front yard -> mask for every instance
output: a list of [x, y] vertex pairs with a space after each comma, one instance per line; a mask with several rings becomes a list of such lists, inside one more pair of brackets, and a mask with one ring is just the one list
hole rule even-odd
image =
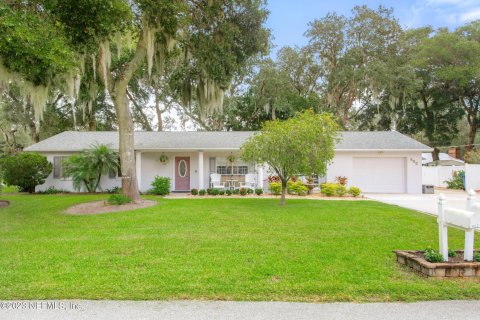
[[[70, 216], [61, 213], [73, 204], [107, 198], [103, 196], [59, 195], [55, 196], [14, 195], [1, 197], [12, 202], [11, 206], [0, 210], [0, 299], [188, 299], [322, 301], [374, 301], [450, 299], [478, 299], [480, 295], [480, 280], [440, 280], [423, 278], [398, 265], [391, 251], [395, 249], [423, 249], [429, 246], [437, 248], [437, 227], [435, 218], [411, 211], [370, 201], [338, 201], [288, 200], [287, 206], [279, 208], [277, 199], [160, 199], [157, 206], [135, 211], [86, 216]], [[463, 248], [463, 232], [450, 230], [450, 246], [457, 249]]]

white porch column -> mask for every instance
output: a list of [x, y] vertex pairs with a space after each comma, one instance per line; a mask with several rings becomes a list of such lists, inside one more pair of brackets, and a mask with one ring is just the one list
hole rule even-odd
[[141, 177], [142, 173], [141, 166], [141, 153], [140, 151], [136, 151], [135, 155], [136, 159], [135, 160], [136, 168], [136, 172], [138, 187], [140, 191], [142, 190]]
[[204, 189], [204, 155], [203, 151], [199, 151], [198, 154], [198, 177], [199, 181], [198, 185], [198, 189]]
[[263, 165], [258, 165], [257, 163], [257, 188], [259, 188], [263, 189], [263, 178], [264, 180], [263, 173]]

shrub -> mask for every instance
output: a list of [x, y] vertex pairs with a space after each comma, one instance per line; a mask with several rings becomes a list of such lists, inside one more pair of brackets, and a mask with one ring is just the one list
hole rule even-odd
[[261, 195], [263, 194], [263, 189], [261, 188], [256, 188], [255, 191], [256, 195], [260, 196]]
[[449, 249], [448, 252], [448, 256], [451, 257], [455, 257], [457, 256], [457, 252], [455, 250], [451, 249]]
[[475, 262], [480, 262], [480, 253], [475, 253], [473, 259]]
[[240, 192], [240, 190], [238, 189], [234, 189], [233, 192], [234, 195], [238, 195]]
[[248, 191], [247, 192], [247, 188], [240, 188], [239, 192], [241, 196], [246, 196]]
[[74, 188], [79, 191], [81, 190], [84, 185], [89, 193], [96, 192], [100, 185], [101, 176], [110, 172], [117, 172], [119, 166], [118, 153], [107, 146], [102, 144], [94, 144], [90, 148], [85, 150], [80, 153], [72, 155], [62, 162], [63, 168], [63, 176], [71, 178]]
[[247, 188], [247, 194], [253, 194], [254, 192], [254, 190], [250, 188]]
[[218, 194], [221, 195], [225, 195], [225, 190], [221, 189], [222, 190], [219, 190]]
[[37, 185], [43, 184], [52, 170], [52, 164], [48, 161], [46, 157], [37, 153], [21, 153], [14, 156], [8, 156], [2, 159], [0, 164], [2, 169], [4, 182], [10, 185], [14, 185], [19, 187], [20, 191], [34, 193]]
[[438, 262], [444, 262], [443, 255], [436, 250], [434, 250], [429, 248], [425, 250], [424, 254], [425, 260], [426, 260], [433, 263]]
[[306, 195], [308, 191], [308, 187], [307, 187], [300, 181], [294, 182], [290, 182], [290, 180], [287, 184], [287, 186], [289, 193], [294, 194], [298, 194], [296, 195], [302, 196]]
[[58, 189], [56, 189], [56, 188], [52, 186], [47, 189], [42, 191], [39, 191], [36, 193], [41, 194], [56, 194], [65, 193], [69, 193], [69, 191]]
[[132, 202], [131, 198], [128, 197], [122, 194], [113, 194], [108, 198], [107, 202], [111, 205], [121, 205], [125, 204], [130, 203]]
[[231, 196], [232, 194], [232, 190], [228, 189], [225, 191], [225, 192], [227, 196]]
[[345, 185], [338, 184], [336, 188], [336, 195], [341, 197], [345, 195], [347, 193], [347, 189]]
[[199, 193], [198, 189], [194, 189], [196, 188], [192, 189], [191, 190], [191, 194], [194, 195], [198, 195], [198, 191]]
[[348, 178], [344, 176], [337, 176], [336, 178], [335, 176], [335, 181], [340, 185], [345, 186], [347, 184]]
[[209, 190], [211, 191], [210, 192], [209, 194], [213, 196], [215, 196], [219, 195], [219, 189], [213, 188]]
[[200, 189], [198, 193], [200, 196], [204, 196], [206, 194], [206, 190], [202, 189], [201, 190]]
[[114, 187], [110, 189], [106, 189], [105, 192], [111, 194], [120, 193], [122, 192], [122, 188], [117, 186], [115, 187]]
[[212, 190], [214, 189], [210, 188], [207, 188], [206, 191], [207, 194], [210, 195], [212, 194]]
[[151, 184], [152, 188], [151, 187], [150, 192], [151, 194], [160, 195], [166, 195], [170, 193], [170, 178], [167, 177], [155, 176], [154, 180]]
[[329, 197], [334, 196], [337, 192], [337, 186], [339, 185], [332, 183], [325, 183], [321, 185], [321, 193]]
[[20, 191], [19, 188], [20, 187], [8, 185], [3, 186], [2, 184], [1, 191], [4, 193], [16, 193]]
[[454, 172], [452, 178], [449, 180], [443, 181], [447, 184], [447, 188], [450, 189], [463, 190], [464, 188], [464, 181], [465, 171], [462, 170]]
[[281, 193], [282, 186], [280, 182], [272, 182], [269, 184], [269, 188], [270, 192], [276, 195], [282, 194]]
[[360, 196], [361, 192], [360, 188], [353, 186], [349, 188], [348, 193], [354, 197]]

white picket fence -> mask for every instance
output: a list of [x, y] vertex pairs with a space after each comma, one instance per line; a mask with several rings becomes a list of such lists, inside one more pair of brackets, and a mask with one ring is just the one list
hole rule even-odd
[[447, 187], [445, 181], [451, 179], [454, 173], [461, 170], [465, 171], [465, 178], [466, 190], [474, 189], [475, 190], [480, 190], [480, 164], [466, 164], [463, 166], [440, 166], [432, 167], [422, 166], [422, 184], [429, 185], [433, 185], [439, 187]]

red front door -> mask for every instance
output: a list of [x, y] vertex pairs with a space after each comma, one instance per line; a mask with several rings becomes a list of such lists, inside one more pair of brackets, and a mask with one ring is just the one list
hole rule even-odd
[[190, 189], [190, 157], [175, 157], [175, 190], [178, 191], [189, 191]]

